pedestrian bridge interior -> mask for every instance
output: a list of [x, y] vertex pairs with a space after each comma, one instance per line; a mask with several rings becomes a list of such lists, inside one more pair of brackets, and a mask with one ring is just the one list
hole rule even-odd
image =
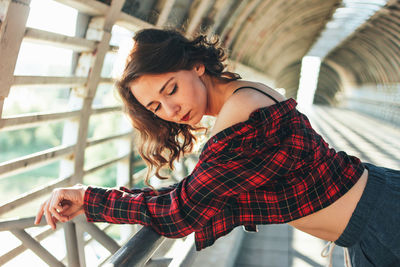
[[[146, 168], [136, 149], [136, 134], [123, 114], [121, 102], [117, 99], [113, 84], [125, 62], [135, 32], [143, 28], [162, 27], [181, 29], [189, 38], [201, 32], [211, 38], [217, 34], [228, 53], [228, 70], [240, 73], [243, 78], [264, 83], [284, 94], [288, 98], [295, 98], [315, 128], [336, 151], [343, 150], [365, 161], [391, 168], [400, 169], [400, 0], [169, 0], [0, 0], [0, 241], [0, 266], [229, 266], [254, 267], [325, 266], [328, 260], [320, 255], [325, 242], [285, 225], [261, 226], [258, 233], [246, 233], [240, 226], [207, 249], [195, 253], [193, 235], [180, 239], [167, 239], [146, 228], [136, 225], [113, 225], [102, 223], [88, 223], [81, 216], [68, 223], [58, 224], [55, 232], [42, 221], [38, 227], [32, 224], [39, 206], [53, 189], [80, 183], [112, 187], [121, 186], [142, 187]], [[156, 179], [151, 180], [156, 187], [174, 183], [185, 177], [195, 165], [199, 153], [194, 153], [177, 163], [174, 171], [168, 171], [171, 179], [162, 184]], [[343, 252], [336, 247], [333, 256], [333, 266], [343, 266]], [[213, 121], [206, 117], [205, 125]]]

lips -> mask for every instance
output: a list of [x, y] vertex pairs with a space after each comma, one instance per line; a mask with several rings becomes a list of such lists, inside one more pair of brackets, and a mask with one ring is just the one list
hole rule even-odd
[[190, 110], [184, 117], [183, 116], [181, 120], [184, 121], [188, 121], [190, 117], [189, 114], [190, 116]]

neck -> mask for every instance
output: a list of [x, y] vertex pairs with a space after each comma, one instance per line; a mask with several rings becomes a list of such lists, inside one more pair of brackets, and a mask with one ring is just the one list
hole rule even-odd
[[227, 82], [217, 78], [208, 76], [203, 77], [203, 82], [207, 90], [207, 106], [206, 115], [213, 116], [217, 116], [225, 102], [230, 97], [233, 92], [235, 88], [236, 81]]

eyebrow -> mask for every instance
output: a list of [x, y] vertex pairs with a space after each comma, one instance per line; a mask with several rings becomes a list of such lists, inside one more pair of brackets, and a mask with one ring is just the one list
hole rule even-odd
[[[159, 94], [163, 94], [162, 93], [168, 84], [173, 78], [172, 76], [161, 88], [159, 91]], [[146, 105], [146, 109], [147, 108], [153, 104], [155, 102], [153, 101], [152, 101]]]

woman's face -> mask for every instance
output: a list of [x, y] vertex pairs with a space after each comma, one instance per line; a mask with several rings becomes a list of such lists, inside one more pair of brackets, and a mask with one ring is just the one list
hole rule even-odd
[[161, 74], [152, 74], [144, 75], [131, 83], [130, 88], [133, 95], [145, 108], [151, 111], [160, 118], [169, 121], [181, 124], [188, 124], [193, 126], [199, 123], [203, 116], [206, 115], [207, 105], [207, 90], [200, 78], [204, 73], [204, 66], [203, 65], [192, 68], [192, 70], [184, 70]]

